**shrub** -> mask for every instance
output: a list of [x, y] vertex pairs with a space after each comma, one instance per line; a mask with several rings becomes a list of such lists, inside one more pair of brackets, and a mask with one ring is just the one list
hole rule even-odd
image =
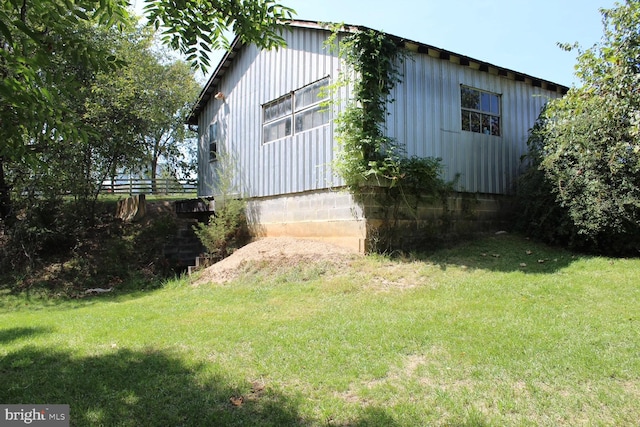
[[154, 288], [162, 284], [161, 279], [174, 275], [178, 270], [166, 261], [163, 254], [164, 245], [175, 235], [176, 226], [174, 217], [168, 214], [150, 215], [143, 222], [127, 223], [114, 217], [114, 202], [99, 204], [100, 212], [93, 221], [88, 221], [77, 202], [62, 199], [48, 200], [33, 198], [29, 207], [21, 206], [14, 222], [10, 227], [0, 225], [0, 289], [9, 289], [14, 292], [30, 291], [38, 289], [57, 295], [75, 296], [83, 295], [85, 289], [97, 287], [134, 290]]
[[526, 175], [522, 189], [530, 201], [526, 206], [535, 234], [548, 240], [558, 240], [566, 236], [570, 245], [577, 249], [614, 255], [637, 255], [640, 250], [640, 93], [637, 89], [640, 82], [640, 32], [640, 1], [633, 0], [602, 11], [604, 27], [602, 42], [585, 51], [579, 51], [576, 75], [582, 80], [582, 85], [571, 89], [563, 98], [550, 101], [532, 135], [533, 140], [529, 145], [534, 169]]
[[246, 202], [241, 199], [229, 199], [224, 201], [220, 206], [216, 206], [215, 213], [207, 223], [199, 223], [194, 227], [194, 231], [207, 250], [209, 255], [216, 259], [221, 259], [230, 255], [233, 251], [247, 243], [250, 237], [247, 224], [246, 213]]
[[6, 228], [7, 239], [3, 247], [3, 268], [16, 268], [35, 265], [41, 258], [53, 255], [63, 255], [69, 252], [77, 243], [84, 228], [82, 218], [76, 212], [72, 204], [55, 199], [49, 200], [40, 200], [34, 199], [29, 207], [19, 207], [19, 214], [17, 219], [11, 226]]

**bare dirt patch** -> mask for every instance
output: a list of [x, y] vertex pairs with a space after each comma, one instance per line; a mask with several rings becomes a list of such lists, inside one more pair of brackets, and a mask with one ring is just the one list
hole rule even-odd
[[361, 256], [345, 248], [329, 243], [305, 239], [300, 239], [285, 237], [269, 237], [257, 240], [237, 250], [230, 256], [205, 269], [194, 282], [195, 286], [207, 283], [225, 283], [238, 277], [246, 268], [248, 264], [257, 264], [274, 268], [286, 266], [308, 265], [316, 263], [346, 264]]

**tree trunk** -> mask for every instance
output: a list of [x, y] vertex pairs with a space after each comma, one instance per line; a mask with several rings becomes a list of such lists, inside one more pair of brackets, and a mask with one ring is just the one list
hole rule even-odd
[[154, 195], [157, 191], [157, 185], [156, 181], [157, 177], [157, 168], [159, 160], [160, 155], [160, 151], [162, 140], [162, 134], [153, 137], [153, 143], [151, 155], [151, 175]]
[[157, 170], [156, 172], [158, 159], [155, 155], [152, 159], [151, 164], [151, 171], [152, 190], [152, 194], [156, 194], [158, 193], [157, 182]]
[[12, 218], [13, 214], [12, 204], [9, 185], [7, 184], [4, 172], [4, 158], [0, 155], [0, 219], [6, 223]]

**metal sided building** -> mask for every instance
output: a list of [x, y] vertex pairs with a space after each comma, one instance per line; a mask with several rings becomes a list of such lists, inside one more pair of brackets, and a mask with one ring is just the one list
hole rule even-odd
[[[320, 105], [329, 94], [325, 89], [339, 76], [343, 65], [337, 53], [325, 44], [332, 34], [324, 25], [308, 21], [291, 21], [291, 31], [284, 34], [288, 46], [277, 50], [260, 50], [254, 45], [244, 45], [236, 39], [208, 81], [187, 121], [198, 128], [198, 196], [216, 198], [225, 189], [248, 199], [248, 217], [255, 234], [266, 236], [292, 236], [326, 240], [360, 251], [364, 250], [370, 230], [366, 210], [354, 200], [331, 167], [339, 148], [335, 140], [333, 119], [340, 109], [341, 100], [334, 100], [332, 110]], [[402, 82], [396, 86], [386, 125], [388, 135], [404, 145], [408, 156], [441, 157], [449, 180], [459, 173], [459, 190], [477, 198], [476, 212], [479, 218], [499, 211], [501, 198], [508, 195], [519, 170], [521, 156], [526, 153], [528, 133], [548, 99], [562, 96], [569, 88], [428, 45], [392, 36], [412, 54], [402, 65]], [[365, 27], [347, 26], [344, 31], [360, 31]], [[336, 96], [346, 99], [348, 88]]]

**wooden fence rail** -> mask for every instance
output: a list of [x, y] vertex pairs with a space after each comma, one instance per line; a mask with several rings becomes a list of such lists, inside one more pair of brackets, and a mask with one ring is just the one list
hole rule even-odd
[[123, 179], [106, 180], [102, 183], [100, 192], [104, 194], [127, 194], [131, 195], [136, 194], [185, 194], [197, 192], [197, 180], [181, 180], [160, 178], [155, 180], [155, 187], [152, 179], [126, 178]]

